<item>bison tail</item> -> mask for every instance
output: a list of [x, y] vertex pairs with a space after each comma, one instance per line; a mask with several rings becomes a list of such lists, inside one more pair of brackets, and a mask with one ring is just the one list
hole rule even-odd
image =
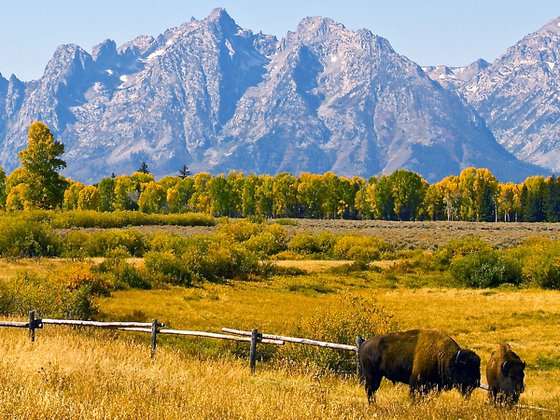
[[357, 356], [357, 371], [360, 382], [361, 383], [365, 382], [364, 368], [362, 364], [361, 357], [361, 352], [362, 346], [365, 341], [362, 337], [358, 336], [356, 340], [356, 344], [357, 348], [356, 350]]

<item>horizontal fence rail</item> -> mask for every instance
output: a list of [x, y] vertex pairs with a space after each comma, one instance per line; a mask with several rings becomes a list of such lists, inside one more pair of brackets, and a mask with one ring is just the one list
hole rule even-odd
[[4, 321], [0, 321], [0, 327], [4, 327], [23, 328], [29, 328], [29, 323], [27, 322]]
[[[45, 325], [55, 325], [78, 326], [88, 326], [102, 328], [140, 328], [145, 327], [149, 329], [152, 327], [152, 323], [142, 322], [112, 322], [90, 321], [77, 320], [55, 319], [43, 318], [41, 322]], [[165, 325], [161, 322], [157, 327], [162, 327]]]
[[[262, 339], [280, 340], [282, 341], [300, 344], [316, 346], [326, 348], [342, 350], [353, 351], [357, 351], [357, 345], [351, 345], [328, 342], [319, 341], [305, 338], [301, 338], [284, 336], [269, 334], [261, 333]], [[222, 331], [243, 336], [251, 336], [252, 332], [250, 331], [237, 330], [229, 328], [222, 328]]]
[[[167, 329], [160, 329], [157, 334], [164, 334], [186, 336], [192, 336], [199, 337], [220, 339], [236, 341], [247, 342], [251, 342], [251, 338], [247, 337], [241, 337], [232, 335], [228, 335], [217, 333], [198, 331], [181, 330]], [[280, 340], [272, 339], [263, 339], [258, 342], [265, 344], [284, 345], [284, 341]], [[147, 332], [151, 332], [151, 329], [147, 328], [128, 328], [117, 328], [120, 330], [126, 331]]]

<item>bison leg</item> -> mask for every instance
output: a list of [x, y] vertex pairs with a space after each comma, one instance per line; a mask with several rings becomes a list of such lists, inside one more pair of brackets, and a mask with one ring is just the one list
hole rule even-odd
[[411, 399], [414, 400], [418, 397], [423, 398], [427, 396], [431, 392], [435, 389], [439, 391], [437, 384], [435, 384], [425, 381], [419, 376], [414, 376], [410, 378], [409, 386], [409, 390]]
[[369, 371], [364, 372], [365, 380], [365, 388], [368, 399], [368, 403], [372, 403], [375, 402], [375, 393], [378, 389], [382, 380], [382, 376], [378, 373], [373, 373]]

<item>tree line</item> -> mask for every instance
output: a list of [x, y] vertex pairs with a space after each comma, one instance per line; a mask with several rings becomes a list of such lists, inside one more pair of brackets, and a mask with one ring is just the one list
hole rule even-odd
[[303, 173], [297, 176], [284, 172], [275, 176], [248, 174], [236, 171], [214, 176], [206, 171], [192, 175], [186, 166], [181, 167], [177, 176], [166, 176], [156, 181], [144, 161], [138, 171], [130, 175], [108, 176], [95, 185], [85, 185], [62, 176], [59, 172], [66, 164], [60, 157], [64, 151], [64, 145], [54, 139], [48, 127], [39, 121], [30, 125], [28, 147], [18, 154], [22, 165], [7, 177], [0, 167], [0, 208], [8, 212], [33, 209], [92, 210], [107, 212], [118, 210], [137, 210], [147, 213], [168, 213], [201, 212], [219, 216], [239, 217], [256, 216], [270, 218], [321, 218], [376, 219], [403, 221], [419, 220], [556, 222], [560, 220], [560, 179], [553, 176], [548, 177], [536, 176], [528, 178], [521, 184], [500, 183], [488, 169], [466, 168], [457, 176], [451, 176], [431, 185], [415, 172], [398, 170], [391, 174], [365, 179], [357, 176], [350, 178], [339, 176], [331, 172], [320, 174]]

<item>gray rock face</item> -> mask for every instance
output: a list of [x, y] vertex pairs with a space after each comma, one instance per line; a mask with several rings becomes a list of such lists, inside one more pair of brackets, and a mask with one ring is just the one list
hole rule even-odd
[[556, 18], [536, 32], [525, 37], [491, 65], [476, 75], [473, 79], [461, 86], [460, 91], [469, 103], [473, 105], [485, 120], [499, 142], [508, 150], [520, 159], [549, 168], [555, 172], [560, 172], [560, 18]]
[[444, 65], [436, 66], [426, 66], [422, 67], [431, 79], [437, 82], [447, 89], [455, 91], [471, 80], [484, 69], [488, 67], [491, 64], [483, 59], [479, 59], [467, 66], [461, 67], [448, 67]]
[[174, 174], [183, 163], [195, 171], [208, 170], [214, 173], [235, 169], [260, 173], [333, 171], [340, 175], [370, 176], [402, 168], [417, 171], [430, 181], [436, 181], [469, 166], [487, 167], [501, 180], [519, 180], [542, 171], [517, 160], [497, 143], [481, 118], [458, 96], [432, 81], [419, 66], [394, 51], [388, 41], [365, 30], [351, 31], [329, 19], [309, 17], [279, 42], [276, 38], [240, 28], [223, 9], [216, 9], [207, 19], [190, 21], [157, 37], [139, 37], [119, 47], [109, 39], [94, 47], [91, 54], [74, 45], [65, 45], [58, 48], [40, 80], [26, 84], [0, 78], [0, 162], [9, 172], [18, 164], [17, 151], [26, 145], [26, 130], [31, 122], [38, 119], [46, 122], [66, 146], [67, 176], [90, 183], [112, 173], [131, 173], [145, 160], [156, 175]]

